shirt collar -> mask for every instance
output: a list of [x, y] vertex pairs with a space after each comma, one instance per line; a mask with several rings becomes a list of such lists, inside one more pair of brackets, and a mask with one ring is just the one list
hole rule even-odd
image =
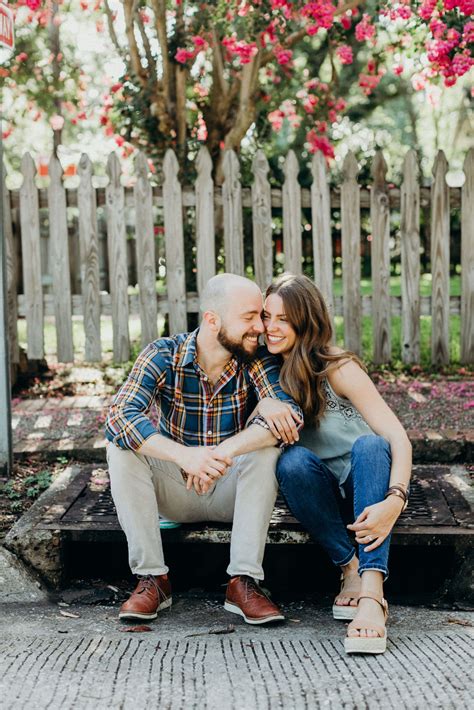
[[183, 342], [181, 346], [180, 351], [179, 357], [177, 363], [177, 367], [185, 367], [190, 364], [193, 363], [196, 356], [196, 340], [199, 329], [199, 328], [189, 334]]

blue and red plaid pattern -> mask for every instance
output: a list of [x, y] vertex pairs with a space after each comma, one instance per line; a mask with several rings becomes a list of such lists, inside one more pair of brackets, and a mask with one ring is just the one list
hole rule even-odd
[[[281, 388], [279, 381], [279, 362], [264, 347], [260, 347], [254, 359], [249, 364], [243, 364], [235, 358], [231, 358], [214, 388], [198, 364], [196, 356], [196, 332], [158, 339], [147, 346], [138, 357], [127, 379], [116, 395], [109, 410], [106, 426], [106, 438], [123, 449], [137, 450], [150, 435], [159, 433], [187, 446], [207, 446], [216, 445], [242, 430], [257, 401], [265, 397], [275, 398], [288, 402], [302, 416], [301, 410]], [[159, 414], [159, 431], [150, 419], [149, 413], [154, 404]]]

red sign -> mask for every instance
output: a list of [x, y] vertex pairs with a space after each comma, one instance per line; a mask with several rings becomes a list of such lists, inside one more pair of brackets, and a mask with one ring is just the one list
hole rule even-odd
[[10, 49], [14, 49], [14, 29], [13, 14], [9, 8], [1, 2], [0, 5], [0, 45]]

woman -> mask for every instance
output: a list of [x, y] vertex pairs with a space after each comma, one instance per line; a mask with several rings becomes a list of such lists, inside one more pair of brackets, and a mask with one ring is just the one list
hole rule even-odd
[[[411, 466], [411, 445], [402, 425], [380, 395], [357, 357], [332, 345], [332, 329], [326, 305], [320, 292], [308, 277], [283, 274], [267, 289], [263, 319], [268, 350], [282, 358], [280, 381], [283, 387], [304, 410], [305, 425], [296, 446], [289, 447], [280, 458], [277, 474], [282, 492], [291, 510], [342, 571], [340, 591], [333, 605], [334, 619], [353, 619], [348, 628], [345, 644], [346, 652], [381, 653], [386, 649], [386, 620], [388, 609], [383, 593], [383, 583], [388, 574], [388, 555], [391, 530], [407, 503]], [[275, 435], [285, 440], [286, 405], [267, 398], [258, 404], [258, 409]], [[353, 503], [353, 523], [347, 525], [342, 510], [347, 502]], [[354, 546], [348, 530], [354, 532], [358, 550]]]

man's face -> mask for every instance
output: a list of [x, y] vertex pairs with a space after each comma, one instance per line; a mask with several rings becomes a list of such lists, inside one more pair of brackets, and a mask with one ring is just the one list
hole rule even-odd
[[255, 355], [258, 345], [258, 336], [264, 332], [264, 328], [261, 316], [263, 307], [262, 295], [256, 290], [236, 292], [235, 297], [230, 300], [226, 313], [222, 318], [222, 324], [217, 336], [219, 343], [230, 353], [245, 362], [251, 360]]

